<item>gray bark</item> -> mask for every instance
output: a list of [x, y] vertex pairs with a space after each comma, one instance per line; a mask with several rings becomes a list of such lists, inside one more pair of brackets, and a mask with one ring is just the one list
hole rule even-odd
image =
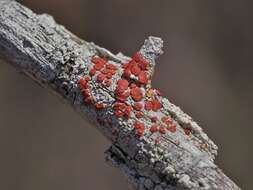
[[[162, 102], [162, 108], [152, 115], [166, 115], [172, 117], [177, 129], [175, 133], [168, 132], [162, 135], [159, 133], [151, 134], [148, 129], [152, 125], [150, 119], [150, 111], [142, 110], [143, 118], [139, 120], [145, 124], [145, 132], [142, 138], [137, 137], [133, 126], [137, 119], [133, 113], [129, 119], [115, 117], [112, 106], [115, 101], [115, 88], [117, 80], [121, 78], [122, 72], [122, 64], [131, 59], [121, 54], [114, 55], [107, 50], [92, 43], [81, 40], [63, 27], [55, 22], [51, 16], [46, 14], [38, 15], [27, 8], [14, 1], [1, 1], [0, 2], [0, 55], [3, 60], [11, 64], [23, 73], [36, 81], [42, 86], [49, 89], [63, 99], [82, 116], [90, 121], [112, 142], [112, 146], [106, 151], [106, 160], [121, 170], [125, 175], [134, 189], [146, 190], [153, 189], [158, 190], [181, 189], [217, 189], [222, 190], [241, 189], [231, 180], [213, 163], [217, 152], [217, 147], [208, 137], [195, 121], [164, 97], [157, 98]], [[95, 54], [105, 58], [117, 67], [117, 72], [113, 78], [112, 86], [105, 87], [97, 83], [94, 77], [88, 82], [91, 93], [97, 102], [102, 103], [108, 107], [101, 110], [92, 105], [84, 103], [82, 94], [78, 85], [79, 78], [88, 73], [92, 65], [91, 59]], [[147, 74], [152, 75], [154, 69], [156, 57], [162, 53], [162, 40], [155, 37], [150, 37], [145, 42], [140, 51], [144, 58], [150, 62], [150, 68]], [[145, 93], [151, 85], [150, 80], [148, 84], [142, 88]], [[191, 133], [188, 137], [183, 130], [188, 129]], [[129, 99], [125, 102], [131, 105], [134, 101]]]

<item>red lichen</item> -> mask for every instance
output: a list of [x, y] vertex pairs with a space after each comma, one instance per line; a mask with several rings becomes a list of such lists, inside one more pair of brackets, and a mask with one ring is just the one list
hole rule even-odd
[[140, 111], [136, 111], [135, 115], [137, 119], [138, 118], [141, 118], [143, 115], [144, 114]]
[[125, 68], [123, 74], [124, 77], [129, 78], [130, 78], [131, 74], [131, 70], [129, 68]]
[[118, 110], [117, 109], [114, 113], [114, 115], [118, 118], [123, 116], [124, 114], [122, 111]]
[[158, 126], [156, 125], [152, 125], [150, 129], [148, 130], [152, 133], [154, 133], [158, 131]]
[[129, 97], [130, 93], [129, 91], [124, 91], [126, 92], [118, 93], [116, 95], [116, 99], [120, 101], [125, 102], [128, 97]]
[[105, 79], [105, 81], [104, 81], [106, 86], [109, 87], [111, 86], [112, 82], [112, 80], [110, 79]]
[[87, 80], [84, 79], [86, 78], [80, 78], [79, 81], [79, 86], [81, 89], [82, 90], [87, 88]]
[[148, 64], [147, 60], [142, 56], [140, 52], [136, 52], [134, 56], [133, 57], [133, 61], [134, 59], [137, 63], [138, 61], [138, 64], [142, 70], [147, 70]]
[[141, 103], [139, 102], [135, 102], [133, 106], [134, 109], [138, 111], [140, 111], [142, 108], [143, 107]]
[[130, 88], [134, 88], [138, 86], [134, 83], [131, 83], [130, 86]]
[[152, 101], [145, 101], [145, 105], [144, 106], [145, 110], [149, 111], [152, 110], [153, 106]]
[[166, 124], [167, 125], [173, 124], [172, 123], [172, 119], [170, 118], [171, 117], [165, 116], [161, 118], [162, 122]]
[[107, 73], [106, 76], [106, 78], [111, 79], [113, 75], [112, 73]]
[[90, 96], [90, 91], [87, 89], [82, 89], [82, 94], [84, 97], [85, 98]]
[[91, 61], [95, 64], [94, 67], [96, 70], [101, 70], [104, 66], [106, 62], [107, 61], [102, 58], [95, 56], [93, 57], [92, 57]]
[[111, 71], [105, 68], [101, 70], [101, 73], [105, 74], [105, 75], [109, 73]]
[[126, 116], [128, 119], [131, 115], [132, 107], [130, 105], [126, 105], [125, 103], [116, 102], [113, 107], [115, 111], [114, 113], [116, 117], [119, 117]]
[[158, 119], [156, 116], [152, 116], [154, 117], [151, 117], [151, 122], [156, 123]]
[[144, 124], [138, 121], [136, 121], [133, 126], [135, 128], [137, 136], [140, 137], [142, 137], [144, 134], [145, 128]]
[[131, 67], [131, 73], [136, 76], [138, 76], [140, 74], [141, 70], [139, 66], [137, 65], [135, 65]]
[[133, 88], [132, 88], [130, 92], [130, 94], [133, 100], [137, 102], [141, 100], [143, 97], [143, 93], [141, 89], [137, 87]]
[[146, 72], [145, 71], [141, 71], [138, 76], [138, 80], [141, 84], [145, 84], [144, 85], [148, 83], [148, 77]]
[[119, 79], [117, 82], [117, 86], [115, 91], [117, 94], [121, 94], [128, 88], [129, 82], [127, 80], [123, 79]]
[[96, 73], [96, 69], [94, 68], [92, 68], [89, 73], [91, 75], [89, 76], [94, 76]]
[[161, 144], [160, 143], [160, 139], [158, 138], [156, 139], [155, 140], [155, 145]]
[[139, 138], [143, 136], [144, 135], [144, 131], [146, 130], [142, 129], [138, 129], [136, 134]]
[[152, 110], [154, 111], [158, 111], [161, 107], [161, 103], [157, 100], [152, 100]]
[[184, 132], [188, 137], [191, 133], [191, 129], [189, 128], [184, 128]]
[[108, 69], [108, 73], [111, 73], [112, 75], [116, 74], [116, 70]]
[[103, 109], [105, 108], [105, 105], [102, 103], [96, 103], [95, 105], [96, 109], [100, 109], [98, 110]]
[[88, 97], [84, 99], [85, 103], [89, 104], [87, 103], [93, 103], [94, 99], [90, 96], [88, 96]]
[[167, 129], [169, 131], [173, 133], [176, 132], [176, 124], [174, 123], [170, 125]]
[[111, 64], [107, 64], [106, 67], [108, 69], [113, 70], [117, 70], [117, 67], [115, 65]]
[[117, 81], [117, 85], [123, 88], [124, 90], [127, 89], [127, 88], [129, 84], [130, 83], [126, 80], [124, 79], [120, 79]]
[[89, 76], [85, 76], [84, 78], [87, 82], [91, 80], [91, 77]]
[[126, 105], [125, 103], [117, 102], [113, 105], [113, 107], [115, 110], [119, 110], [123, 111], [125, 109]]
[[107, 76], [102, 73], [99, 73], [97, 76], [97, 81], [99, 82], [103, 82], [106, 77]]
[[164, 127], [159, 127], [159, 131], [161, 134], [165, 134], [166, 132], [166, 128]]
[[124, 111], [124, 115], [128, 118], [130, 118], [131, 115], [132, 107], [128, 105], [128, 107], [127, 105]]
[[135, 129], [143, 128], [144, 126], [144, 124], [138, 121], [136, 121], [133, 126]]
[[147, 70], [148, 64], [146, 61], [141, 61], [143, 62], [139, 62], [139, 65], [142, 70]]

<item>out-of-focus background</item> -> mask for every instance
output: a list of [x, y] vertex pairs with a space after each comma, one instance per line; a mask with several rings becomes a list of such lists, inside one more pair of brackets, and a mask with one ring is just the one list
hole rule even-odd
[[[149, 35], [161, 36], [165, 40], [164, 54], [159, 60], [152, 85], [162, 90], [163, 94], [189, 114], [199, 123], [219, 147], [219, 154], [216, 161], [221, 168], [244, 189], [253, 190], [252, 170], [253, 153], [252, 149], [253, 115], [253, 52], [253, 14], [252, 9], [253, 1], [247, 0], [235, 1], [231, 0], [209, 1], [197, 0], [193, 1], [159, 0], [109, 0], [105, 1], [93, 0], [73, 0], [69, 1], [57, 0], [25, 0], [21, 2], [38, 13], [49, 13], [60, 23], [83, 39], [94, 42], [115, 52], [121, 51], [127, 55], [132, 55]], [[21, 75], [7, 64], [0, 63], [0, 189], [11, 190], [91, 190], [130, 190], [121, 173], [116, 169], [109, 166], [104, 162], [103, 153], [109, 144], [97, 130], [85, 122], [71, 109], [51, 94], [27, 78]]]

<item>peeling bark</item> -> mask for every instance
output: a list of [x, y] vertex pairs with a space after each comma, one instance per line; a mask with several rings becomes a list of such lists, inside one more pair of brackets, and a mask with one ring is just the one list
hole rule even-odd
[[[112, 146], [106, 151], [106, 160], [121, 170], [126, 176], [133, 188], [141, 190], [204, 189], [217, 189], [241, 189], [232, 181], [213, 163], [217, 152], [217, 147], [202, 130], [198, 124], [190, 117], [152, 88], [151, 79], [156, 63], [156, 59], [162, 52], [162, 39], [155, 37], [149, 37], [139, 51], [139, 57], [132, 59], [120, 53], [116, 55], [92, 43], [81, 40], [63, 27], [55, 23], [52, 17], [46, 14], [38, 15], [27, 8], [14, 1], [1, 1], [0, 2], [0, 54], [2, 59], [11, 64], [23, 73], [35, 80], [42, 86], [49, 89], [63, 99], [83, 117], [91, 122], [112, 142]], [[106, 65], [110, 64], [116, 68], [109, 84], [105, 85], [104, 75], [98, 76], [102, 71], [97, 70], [94, 76], [89, 73], [94, 66], [94, 57], [106, 60]], [[134, 71], [138, 74], [125, 76], [125, 64], [140, 58], [144, 60], [135, 61], [134, 65], [147, 62], [147, 68], [142, 68], [142, 72], [146, 75], [140, 77], [138, 67]], [[143, 96], [138, 102], [144, 106], [138, 114], [142, 115], [138, 118], [134, 106], [136, 102], [133, 93], [122, 99], [122, 94], [132, 90], [134, 85], [141, 90]], [[118, 113], [126, 115], [115, 117], [115, 106], [119, 103], [129, 107], [128, 113], [120, 109]], [[121, 86], [125, 91], [119, 93], [119, 80], [127, 81], [130, 86]], [[157, 100], [155, 106], [145, 102]], [[85, 96], [93, 99], [89, 103]], [[168, 117], [169, 121], [161, 118]], [[150, 128], [155, 124], [157, 128]], [[86, 82], [84, 77], [89, 77]]]

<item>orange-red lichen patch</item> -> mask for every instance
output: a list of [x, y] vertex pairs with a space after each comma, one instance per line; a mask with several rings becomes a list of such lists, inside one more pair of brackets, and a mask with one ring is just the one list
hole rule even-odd
[[159, 127], [159, 131], [161, 134], [165, 134], [166, 132], [166, 128], [164, 127]]
[[135, 115], [137, 119], [138, 118], [141, 118], [143, 115], [144, 114], [140, 111], [136, 111]]
[[123, 79], [119, 79], [117, 82], [117, 84], [118, 86], [123, 88], [125, 91], [128, 87], [129, 83], [127, 80]]
[[109, 73], [111, 71], [105, 68], [101, 70], [101, 73], [105, 74], [105, 75]]
[[107, 75], [106, 73], [106, 78], [111, 79], [113, 75], [112, 73], [108, 73]]
[[145, 127], [144, 124], [138, 121], [136, 121], [133, 126], [135, 128], [137, 136], [140, 137], [142, 137], [143, 136], [145, 131]]
[[112, 83], [112, 79], [105, 79], [105, 81], [104, 82], [107, 87], [110, 87]]
[[113, 75], [116, 74], [116, 70], [108, 69], [108, 75], [109, 73]]
[[136, 87], [138, 86], [134, 83], [131, 83], [130, 86], [131, 89]]
[[125, 102], [128, 97], [129, 97], [130, 93], [129, 91], [125, 91], [121, 92], [118, 90], [117, 89], [116, 98], [116, 99], [122, 102]]
[[144, 124], [139, 121], [136, 121], [133, 126], [136, 130], [137, 129], [144, 128]]
[[116, 102], [113, 107], [115, 111], [114, 113], [116, 117], [120, 117], [125, 116], [128, 118], [131, 116], [132, 108], [130, 105], [126, 105], [125, 103]]
[[105, 66], [106, 62], [107, 61], [102, 58], [95, 56], [93, 57], [92, 57], [91, 61], [95, 64], [94, 67], [96, 70], [100, 70]]
[[122, 117], [124, 114], [125, 109], [126, 105], [124, 103], [120, 103], [119, 102], [115, 103], [113, 108], [114, 108], [115, 111], [114, 112], [115, 116], [118, 117]]
[[155, 139], [155, 145], [161, 144], [159, 143], [161, 142], [159, 138]]
[[117, 94], [121, 94], [126, 90], [127, 90], [129, 83], [127, 80], [123, 79], [119, 79], [117, 82], [117, 86], [115, 92]]
[[134, 109], [138, 111], [140, 111], [141, 110], [143, 106], [142, 107], [142, 103], [138, 102], [135, 102], [133, 106]]
[[103, 82], [105, 79], [106, 77], [107, 76], [102, 73], [99, 73], [97, 76], [97, 81], [99, 82]]
[[115, 109], [116, 110], [124, 110], [126, 106], [126, 104], [125, 103], [117, 102], [113, 105], [114, 110]]
[[125, 114], [123, 112], [119, 110], [115, 110], [114, 115], [118, 118], [123, 116]]
[[85, 98], [90, 96], [90, 92], [89, 89], [82, 89], [82, 93]]
[[88, 103], [93, 103], [94, 101], [94, 99], [90, 96], [89, 96], [85, 98], [84, 101], [85, 103], [90, 104]]
[[154, 117], [151, 117], [151, 121], [152, 123], [156, 123], [158, 119], [156, 116], [152, 116]]
[[144, 85], [148, 83], [148, 76], [146, 72], [145, 71], [141, 71], [138, 76], [138, 80], [141, 84], [145, 84]]
[[111, 64], [107, 64], [106, 67], [108, 69], [113, 70], [117, 70], [117, 67], [115, 65]]
[[161, 103], [157, 100], [152, 100], [152, 110], [154, 111], [158, 111], [161, 107]]
[[167, 129], [169, 131], [173, 133], [176, 132], [176, 124], [174, 123], [170, 125]]
[[105, 108], [105, 105], [102, 103], [96, 103], [95, 105], [96, 109], [100, 109], [98, 110], [103, 109]]
[[130, 94], [133, 100], [137, 102], [141, 100], [143, 97], [143, 93], [141, 89], [137, 87], [136, 87], [134, 89], [133, 87], [130, 91]]
[[128, 107], [127, 105], [124, 111], [124, 115], [128, 118], [130, 118], [132, 110], [132, 107], [128, 105]]
[[87, 80], [84, 79], [86, 78], [80, 78], [79, 81], [79, 86], [81, 89], [82, 90], [87, 88]]
[[137, 65], [135, 65], [131, 67], [131, 73], [136, 76], [138, 76], [140, 74], [141, 70], [139, 66]]
[[85, 76], [84, 78], [87, 82], [91, 80], [91, 77], [89, 76]]
[[96, 73], [96, 69], [94, 68], [92, 68], [89, 73], [91, 75], [89, 76], [94, 76]]
[[158, 126], [156, 125], [152, 125], [150, 129], [148, 130], [152, 133], [154, 133], [158, 131]]
[[134, 56], [133, 55], [133, 60], [136, 61], [142, 70], [147, 70], [148, 64], [148, 63], [144, 57], [142, 56], [140, 52], [136, 52]]
[[[137, 137], [142, 137], [145, 132], [145, 124], [138, 120], [141, 118], [145, 119], [143, 115], [145, 111], [143, 110], [151, 111], [151, 110], [155, 112], [162, 108], [162, 105], [160, 101], [158, 96], [162, 96], [160, 92], [161, 91], [150, 88], [144, 90], [143, 87], [149, 83], [150, 76], [148, 70], [150, 64], [146, 58], [138, 51], [129, 62], [122, 65], [123, 70], [123, 74], [120, 79], [118, 79], [116, 83], [116, 87], [114, 93], [116, 101], [113, 105], [113, 113], [117, 118], [128, 119], [132, 116], [135, 116], [137, 120], [133, 125]], [[102, 83], [103, 87], [109, 87], [114, 86], [112, 78], [117, 72], [117, 66], [111, 63], [112, 62], [108, 63], [107, 60], [98, 56], [93, 56], [91, 59], [92, 64], [92, 68], [90, 68], [88, 76], [82, 77], [78, 82], [79, 88], [80, 88], [84, 98], [84, 102], [92, 104], [98, 111], [104, 109], [107, 105], [103, 103], [98, 102], [95, 97], [93, 97], [89, 88], [89, 82], [92, 76], [97, 83]], [[162, 135], [169, 131], [174, 133], [176, 130], [176, 124], [171, 117], [163, 115], [161, 119], [159, 115], [152, 115], [148, 114], [147, 119], [152, 122], [151, 127], [146, 129], [151, 133], [157, 133]], [[102, 125], [109, 124], [108, 120], [101, 120], [100, 117], [96, 119]], [[186, 135], [190, 134], [190, 129], [184, 129]], [[131, 104], [130, 106], [127, 102], [128, 97]], [[155, 142], [158, 143], [159, 139]], [[112, 122], [109, 123], [112, 125]], [[132, 99], [134, 102], [133, 104]]]
[[152, 110], [153, 106], [152, 101], [145, 101], [145, 105], [144, 106], [145, 110], [149, 111]]
[[129, 68], [125, 68], [123, 74], [124, 77], [129, 78], [130, 78], [131, 74], [131, 70]]
[[191, 129], [189, 128], [184, 128], [184, 132], [188, 137], [191, 133]]
[[170, 117], [166, 116], [165, 116], [161, 118], [161, 121], [167, 125], [173, 124], [172, 123], [172, 119]]

